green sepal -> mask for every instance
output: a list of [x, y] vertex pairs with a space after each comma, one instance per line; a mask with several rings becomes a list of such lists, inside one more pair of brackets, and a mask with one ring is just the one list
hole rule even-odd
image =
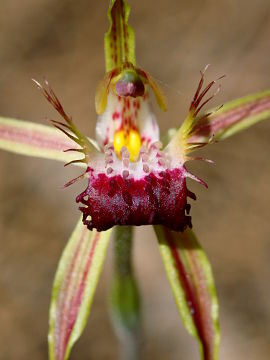
[[108, 31], [105, 35], [105, 40], [104, 44], [105, 52], [105, 57], [106, 71], [108, 72], [128, 62], [133, 64], [134, 66], [136, 65], [135, 56], [135, 37], [134, 32], [130, 25], [128, 24], [128, 20], [130, 11], [130, 7], [126, 0], [111, 0], [108, 12], [108, 17], [110, 22], [110, 26]]

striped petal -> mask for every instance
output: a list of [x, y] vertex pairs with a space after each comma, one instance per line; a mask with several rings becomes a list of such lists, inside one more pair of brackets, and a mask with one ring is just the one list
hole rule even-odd
[[239, 132], [257, 123], [270, 117], [270, 90], [264, 92], [251, 95], [226, 103], [218, 110], [207, 116], [203, 116], [199, 119], [192, 132], [192, 135], [188, 142], [192, 143], [203, 142], [208, 141], [212, 138], [217, 141], [222, 140]]
[[38, 157], [68, 162], [78, 158], [78, 154], [67, 153], [63, 151], [74, 147], [74, 142], [65, 135], [55, 128], [39, 124], [18, 120], [0, 117], [0, 149], [6, 150], [11, 152], [29, 156]]
[[72, 347], [80, 336], [86, 324], [95, 291], [104, 260], [111, 230], [100, 233], [95, 231], [91, 232], [85, 227], [80, 219], [69, 240], [60, 260], [53, 285], [49, 325], [49, 360], [67, 360]]
[[129, 6], [125, 0], [111, 0], [108, 12], [108, 16], [110, 23], [110, 27], [108, 31], [105, 35], [105, 51], [106, 71], [108, 72], [120, 66], [124, 63], [129, 62], [135, 65], [135, 38], [133, 29], [128, 25], [128, 19], [130, 10]]
[[257, 123], [270, 117], [270, 90], [258, 93], [234, 100], [200, 115], [201, 109], [222, 89], [220, 84], [212, 94], [211, 91], [217, 83], [223, 76], [210, 82], [204, 87], [205, 73], [209, 66], [208, 64], [201, 73], [201, 77], [190, 106], [188, 115], [181, 126], [174, 134], [166, 147], [167, 153], [176, 158], [182, 160], [191, 160], [185, 155], [212, 142], [223, 140]]
[[200, 246], [193, 232], [189, 228], [182, 232], [174, 232], [162, 226], [155, 226], [155, 229], [159, 244], [160, 251], [164, 264], [165, 268], [180, 315], [185, 326], [189, 333], [198, 340], [202, 359], [205, 360], [217, 360], [218, 356], [219, 335], [218, 312], [218, 305], [214, 281], [210, 264], [204, 252]]

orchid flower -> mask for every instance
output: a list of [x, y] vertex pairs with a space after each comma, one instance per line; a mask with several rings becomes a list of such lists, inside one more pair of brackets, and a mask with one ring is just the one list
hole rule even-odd
[[114, 227], [115, 253], [114, 275], [110, 299], [111, 317], [117, 333], [124, 343], [131, 340], [133, 354], [138, 354], [140, 319], [140, 299], [131, 261], [132, 239], [132, 227], [142, 225], [153, 225], [164, 266], [180, 316], [188, 332], [197, 339], [202, 360], [218, 360], [219, 333], [218, 304], [211, 266], [192, 229], [189, 199], [195, 200], [197, 196], [187, 188], [187, 177], [207, 186], [204, 181], [187, 170], [186, 163], [192, 160], [210, 160], [189, 156], [192, 152], [211, 143], [220, 141], [258, 122], [270, 117], [270, 90], [235, 100], [209, 111], [204, 111], [204, 106], [220, 91], [219, 79], [204, 85], [207, 66], [201, 73], [199, 83], [191, 102], [186, 118], [178, 129], [171, 129], [161, 138], [158, 123], [150, 102], [150, 95], [152, 91], [161, 110], [167, 111], [166, 97], [153, 77], [135, 64], [135, 39], [133, 29], [128, 25], [129, 6], [125, 0], [111, 0], [108, 12], [110, 27], [105, 36], [105, 51], [106, 73], [97, 88], [95, 102], [98, 117], [96, 127], [96, 139], [92, 140], [80, 132], [72, 119], [67, 113], [47, 81], [43, 85], [34, 80], [38, 87], [64, 120], [52, 120], [53, 127], [0, 117], [0, 148], [20, 154], [61, 161], [83, 168], [82, 174], [65, 185], [70, 187], [75, 181], [86, 178], [88, 182], [87, 188], [76, 198], [81, 216], [64, 250], [58, 266], [53, 286], [49, 322], [49, 360], [67, 360], [72, 347], [82, 333], [88, 317], [110, 237]]

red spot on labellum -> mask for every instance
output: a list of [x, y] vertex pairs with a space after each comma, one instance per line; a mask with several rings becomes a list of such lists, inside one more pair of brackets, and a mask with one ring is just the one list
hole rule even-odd
[[118, 112], [114, 112], [112, 116], [112, 119], [115, 120], [119, 118], [120, 117], [120, 113]]

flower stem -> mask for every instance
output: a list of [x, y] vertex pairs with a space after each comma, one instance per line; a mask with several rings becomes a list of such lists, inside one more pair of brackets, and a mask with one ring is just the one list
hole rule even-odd
[[114, 262], [113, 281], [110, 294], [110, 312], [113, 326], [121, 346], [121, 360], [135, 360], [140, 359], [140, 300], [139, 293], [133, 271], [132, 262], [132, 242], [133, 228], [130, 226], [118, 226], [115, 228], [114, 251]]

